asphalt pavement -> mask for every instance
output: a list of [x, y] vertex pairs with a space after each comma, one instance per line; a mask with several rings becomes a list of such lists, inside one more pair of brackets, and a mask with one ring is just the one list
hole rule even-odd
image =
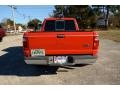
[[65, 84], [69, 85], [73, 84], [82, 85], [94, 85], [98, 84], [102, 85], [107, 84], [120, 84], [120, 43], [115, 42], [111, 40], [104, 39], [100, 39], [100, 49], [98, 57], [97, 62], [91, 65], [79, 65], [68, 67], [59, 67], [41, 66], [37, 66], [29, 65], [25, 64], [23, 55], [22, 44], [22, 35], [12, 35], [10, 36], [6, 36], [3, 40], [3, 42], [0, 42], [0, 84], [18, 84], [22, 85], [27, 84], [33, 85], [33, 84], [37, 85], [42, 84]]

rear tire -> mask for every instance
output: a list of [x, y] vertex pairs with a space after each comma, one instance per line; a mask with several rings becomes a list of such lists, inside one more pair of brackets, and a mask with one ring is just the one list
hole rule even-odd
[[0, 41], [1, 43], [3, 38], [1, 37], [0, 37]]

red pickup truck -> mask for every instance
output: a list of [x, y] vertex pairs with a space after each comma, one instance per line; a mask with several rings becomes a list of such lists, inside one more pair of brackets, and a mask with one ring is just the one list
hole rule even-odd
[[23, 38], [23, 45], [25, 61], [27, 64], [46, 65], [66, 65], [85, 64], [90, 64], [95, 62], [97, 57], [99, 42], [98, 36], [97, 32], [93, 31], [81, 31], [78, 26], [76, 19], [72, 18], [46, 18], [43, 23], [40, 31], [34, 32], [36, 31], [28, 32], [24, 33]]
[[0, 24], [0, 43], [5, 35], [5, 31], [1, 26]]

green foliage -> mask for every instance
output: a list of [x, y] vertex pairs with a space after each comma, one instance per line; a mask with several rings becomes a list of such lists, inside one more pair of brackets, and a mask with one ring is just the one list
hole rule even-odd
[[120, 28], [120, 5], [112, 5], [111, 7], [110, 5], [110, 10], [113, 12], [114, 16], [112, 19], [113, 25], [115, 27]]
[[8, 25], [13, 26], [13, 20], [12, 20], [8, 18], [4, 18], [1, 22], [2, 23], [0, 23], [3, 28], [6, 29], [7, 29]]
[[35, 27], [40, 23], [41, 23], [43, 22], [38, 19], [34, 19], [28, 22], [28, 27]]
[[13, 20], [9, 19], [10, 18], [7, 18], [3, 19], [1, 23], [4, 25], [8, 25], [12, 26], [13, 24]]
[[86, 28], [90, 27], [94, 28], [96, 24], [96, 19], [95, 14], [90, 6], [86, 5], [78, 6], [80, 5], [73, 5], [67, 6], [69, 5], [65, 6], [62, 5], [58, 6], [60, 5], [56, 6], [55, 5], [55, 10], [53, 12], [53, 17], [60, 17], [58, 16], [62, 13], [64, 16], [65, 17], [71, 17], [76, 18], [76, 19], [78, 22], [80, 28]]
[[119, 14], [120, 16], [120, 5], [110, 5], [110, 10], [113, 14], [114, 12], [114, 16], [115, 15]]
[[[107, 29], [109, 25], [109, 21], [111, 25], [111, 23], [112, 23], [114, 27], [118, 27], [119, 26], [120, 28], [120, 6], [118, 5], [91, 5], [93, 6], [85, 5], [69, 5], [71, 6], [67, 5], [56, 5], [55, 7], [55, 11], [54, 9], [52, 17], [59, 17], [61, 13], [62, 15], [63, 13], [64, 17], [72, 17], [77, 19], [78, 23], [80, 28], [94, 28], [96, 27], [96, 23], [99, 18], [102, 17], [105, 19], [105, 29]], [[112, 13], [114, 17], [111, 18], [110, 12], [111, 13]]]
[[6, 20], [7, 25], [11, 25], [12, 27], [13, 23], [13, 20], [9, 19]]

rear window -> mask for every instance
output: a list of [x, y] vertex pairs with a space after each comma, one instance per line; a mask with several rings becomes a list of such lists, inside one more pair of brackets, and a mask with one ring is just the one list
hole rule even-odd
[[76, 31], [75, 24], [73, 20], [55, 20], [57, 21], [53, 20], [47, 20], [45, 24], [45, 29], [44, 27], [45, 31], [51, 31], [49, 32], [56, 31]]
[[57, 20], [55, 23], [55, 27], [56, 31], [64, 31], [65, 25], [65, 24], [64, 20]]
[[46, 20], [45, 27], [45, 31], [55, 31], [55, 20], [48, 20], [47, 22]]
[[66, 20], [65, 23], [65, 30], [68, 31], [75, 31], [76, 30], [75, 25], [73, 20]]

